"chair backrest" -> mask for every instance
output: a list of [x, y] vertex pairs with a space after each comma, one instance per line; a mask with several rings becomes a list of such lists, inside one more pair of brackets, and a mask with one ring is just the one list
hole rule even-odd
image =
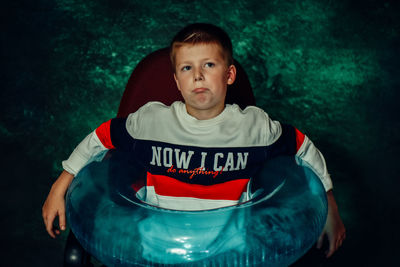
[[[117, 117], [125, 117], [139, 108], [148, 102], [153, 101], [159, 101], [167, 105], [169, 105], [178, 100], [183, 100], [174, 80], [168, 48], [163, 48], [150, 54], [140, 61], [134, 70], [129, 80], [121, 100], [118, 112]], [[228, 87], [226, 103], [230, 104], [235, 103], [239, 105], [242, 109], [250, 105], [255, 105], [255, 100], [249, 80], [246, 73], [239, 63], [235, 60], [235, 65], [237, 69], [237, 74], [236, 81]]]

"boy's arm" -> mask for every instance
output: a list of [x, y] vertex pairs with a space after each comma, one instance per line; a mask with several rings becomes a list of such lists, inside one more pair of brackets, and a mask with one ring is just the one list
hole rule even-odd
[[[66, 228], [65, 207], [65, 195], [68, 188], [74, 177], [79, 171], [83, 167], [86, 165], [90, 157], [103, 150], [107, 149], [102, 143], [96, 133], [97, 130], [87, 136], [73, 151], [68, 159], [62, 162], [64, 170], [52, 186], [47, 198], [42, 208], [42, 214], [47, 231], [50, 236], [54, 238], [60, 233], [60, 228], [63, 232]], [[54, 229], [53, 222], [58, 215], [59, 221], [59, 229]], [[98, 129], [102, 127], [101, 125]]]
[[59, 216], [59, 227], [63, 232], [66, 228], [65, 209], [65, 199], [64, 201], [65, 194], [74, 176], [66, 171], [63, 171], [59, 177], [54, 183], [51, 188], [50, 192], [42, 208], [42, 214], [46, 229], [50, 236], [54, 238], [61, 232], [57, 229], [54, 229], [53, 223], [56, 217]]
[[345, 228], [341, 219], [335, 199], [332, 190], [332, 182], [326, 166], [325, 160], [322, 154], [314, 145], [309, 138], [300, 132], [301, 131], [296, 130], [296, 138], [298, 142], [297, 146], [298, 146], [296, 155], [301, 159], [302, 163], [311, 168], [318, 176], [320, 178], [327, 193], [328, 209], [327, 221], [317, 243], [317, 248], [321, 248], [325, 237], [326, 236], [329, 242], [329, 248], [325, 253], [326, 257], [330, 257], [341, 245], [345, 238]]
[[328, 209], [328, 214], [326, 223], [317, 243], [317, 247], [318, 249], [322, 248], [323, 241], [326, 235], [329, 242], [329, 248], [325, 252], [327, 258], [333, 255], [334, 252], [339, 248], [346, 237], [346, 231], [342, 221], [340, 217], [338, 209], [332, 190], [327, 191]]
[[[87, 163], [91, 157], [100, 152], [105, 150], [114, 148], [118, 145], [124, 143], [120, 140], [121, 136], [128, 140], [125, 128], [125, 119], [114, 119], [102, 124], [94, 131], [85, 138], [74, 150], [68, 159], [62, 162], [64, 170], [59, 177], [54, 183], [46, 200], [42, 208], [42, 214], [47, 231], [51, 237], [55, 238], [60, 232], [58, 229], [54, 229], [53, 224], [54, 221], [57, 216], [59, 217], [59, 226], [61, 230], [65, 230], [66, 226], [65, 211], [65, 200], [64, 198], [67, 190], [74, 177]], [[111, 140], [111, 124], [114, 120], [114, 132], [116, 132], [114, 140]]]
[[[329, 245], [329, 250], [325, 253], [328, 258], [339, 248], [345, 238], [345, 228], [339, 214], [337, 205], [332, 192], [332, 182], [328, 172], [325, 160], [321, 152], [317, 149], [309, 138], [294, 127], [290, 125], [280, 124], [269, 119], [267, 114], [268, 122], [269, 136], [276, 137], [277, 132], [279, 136], [278, 139], [272, 139], [273, 142], [279, 144], [281, 151], [289, 155], [295, 154], [297, 162], [301, 165], [311, 168], [321, 181], [327, 194], [328, 206], [328, 214], [326, 224], [316, 246], [320, 249], [326, 235], [328, 237]], [[280, 129], [281, 131], [275, 130]]]
[[[81, 142], [73, 151], [67, 160], [64, 160], [62, 163], [63, 169], [74, 175], [75, 175], [87, 164], [91, 157], [105, 150], [113, 148], [112, 143], [108, 143], [102, 140], [103, 136], [105, 135], [101, 129], [105, 128], [104, 123], [94, 131], [84, 138]], [[108, 126], [108, 128], [103, 131], [109, 134], [107, 135], [110, 136], [110, 131]]]
[[312, 169], [314, 172], [320, 179], [326, 191], [332, 190], [332, 186], [333, 187], [330, 175], [328, 172], [326, 163], [324, 158], [322, 154], [315, 146], [311, 140], [305, 135], [296, 129], [296, 137], [297, 147], [296, 158], [300, 159], [299, 163]]
[[106, 127], [103, 124], [86, 137], [73, 151], [68, 159], [62, 162], [64, 170], [52, 186], [47, 198], [42, 208], [42, 214], [47, 231], [51, 237], [55, 238], [60, 233], [60, 229], [55, 229], [53, 225], [54, 220], [58, 215], [59, 221], [59, 227], [63, 232], [66, 228], [65, 207], [65, 195], [68, 188], [74, 177], [88, 162], [91, 157], [96, 154], [111, 147], [106, 147], [108, 143], [104, 143], [99, 139], [106, 135], [110, 136], [110, 129]]

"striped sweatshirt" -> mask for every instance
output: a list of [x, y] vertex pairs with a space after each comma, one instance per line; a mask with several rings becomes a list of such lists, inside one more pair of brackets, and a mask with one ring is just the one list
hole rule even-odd
[[102, 124], [85, 138], [75, 149], [68, 159], [62, 162], [65, 170], [75, 175], [84, 167], [92, 156], [106, 149], [125, 149], [133, 159], [146, 168], [147, 174], [146, 184], [134, 188], [139, 196], [147, 203], [165, 208], [184, 210], [197, 210], [215, 208], [237, 204], [250, 198], [249, 182], [260, 165], [268, 159], [282, 155], [292, 155], [298, 157], [316, 173], [327, 191], [333, 187], [326, 166], [325, 160], [320, 152], [307, 137], [293, 126], [282, 124], [271, 119], [262, 109], [252, 106], [242, 110], [236, 105], [227, 105], [221, 114], [209, 120], [198, 120], [187, 113], [185, 104], [178, 101], [169, 106], [156, 102], [150, 102], [125, 118], [115, 118]]

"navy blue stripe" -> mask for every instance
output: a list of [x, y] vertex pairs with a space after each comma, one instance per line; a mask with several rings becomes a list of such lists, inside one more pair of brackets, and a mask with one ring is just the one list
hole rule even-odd
[[296, 154], [297, 153], [296, 144], [296, 136], [295, 127], [292, 126], [287, 124], [281, 124], [282, 129], [282, 133], [281, 135], [276, 142], [268, 147], [267, 148], [267, 158], [271, 158], [284, 155], [287, 156], [292, 156]]
[[111, 120], [110, 130], [110, 134], [112, 143], [117, 149], [130, 150], [132, 149], [134, 142], [133, 138], [131, 137], [127, 131], [126, 126], [126, 118], [116, 118]]
[[[250, 178], [257, 170], [257, 168], [265, 158], [265, 147], [230, 147], [208, 148], [192, 146], [178, 145], [162, 142], [146, 140], [135, 140], [135, 144], [132, 157], [133, 156], [145, 166], [147, 166], [149, 171], [153, 174], [165, 175], [186, 183], [192, 184], [211, 185], [233, 180], [238, 179]], [[186, 172], [180, 172], [180, 170], [194, 170], [200, 167], [202, 162], [202, 153], [207, 153], [204, 160], [204, 166], [207, 172], [215, 172], [214, 167], [214, 160], [217, 159], [217, 167], [225, 166], [229, 157], [233, 163], [227, 171], [221, 171], [215, 176], [210, 173], [204, 175], [200, 174], [195, 174], [190, 178], [191, 174]], [[191, 150], [192, 154], [190, 162], [187, 168], [177, 166], [175, 149], [179, 149], [178, 156], [184, 154], [187, 159]], [[246, 165], [243, 170], [240, 161], [244, 159], [246, 156]], [[159, 159], [154, 159], [154, 150], [159, 151]], [[239, 166], [241, 167], [236, 170], [233, 169]], [[173, 169], [168, 165], [173, 164]], [[165, 149], [169, 150], [164, 154]], [[166, 154], [167, 158], [163, 159]]]
[[[128, 152], [127, 157], [142, 166], [148, 171], [154, 174], [165, 175], [186, 183], [192, 184], [211, 185], [233, 180], [253, 177], [265, 160], [281, 155], [296, 155], [296, 138], [295, 129], [293, 126], [282, 124], [282, 134], [275, 143], [269, 146], [257, 147], [229, 147], [207, 148], [192, 146], [179, 145], [156, 141], [135, 139], [130, 136], [126, 129], [126, 119], [122, 118], [118, 118], [111, 121], [111, 137], [113, 145], [117, 148]], [[202, 159], [202, 153], [208, 153], [204, 160], [206, 171], [214, 171], [214, 161], [217, 161], [217, 167], [226, 166], [229, 157], [232, 162], [230, 170], [220, 172], [215, 178], [210, 174], [196, 174], [191, 176], [189, 172], [183, 173], [178, 171], [183, 170], [193, 170], [201, 166]], [[184, 157], [188, 157], [189, 151], [193, 152], [189, 165], [185, 168], [177, 166], [175, 149], [179, 149], [178, 155], [185, 153]], [[245, 153], [247, 155], [245, 168], [235, 169], [240, 165], [239, 154], [243, 160]], [[159, 151], [157, 160], [154, 157], [154, 151]], [[169, 168], [172, 163], [173, 168]]]

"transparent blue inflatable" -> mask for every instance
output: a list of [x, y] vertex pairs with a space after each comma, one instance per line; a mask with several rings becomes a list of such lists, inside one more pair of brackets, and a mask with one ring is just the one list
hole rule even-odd
[[252, 180], [253, 198], [249, 201], [233, 206], [201, 211], [177, 211], [151, 206], [137, 199], [131, 187], [131, 183], [145, 178], [145, 170], [136, 164], [129, 161], [123, 152], [114, 151], [105, 155], [99, 155], [90, 163], [80, 171], [71, 184], [66, 197], [66, 215], [72, 230], [83, 247], [96, 258], [108, 266], [279, 266], [288, 266], [302, 256], [317, 240], [325, 224], [327, 213], [326, 193], [320, 181], [309, 168], [299, 166], [293, 157], [281, 157], [270, 160], [260, 167], [260, 171]]

